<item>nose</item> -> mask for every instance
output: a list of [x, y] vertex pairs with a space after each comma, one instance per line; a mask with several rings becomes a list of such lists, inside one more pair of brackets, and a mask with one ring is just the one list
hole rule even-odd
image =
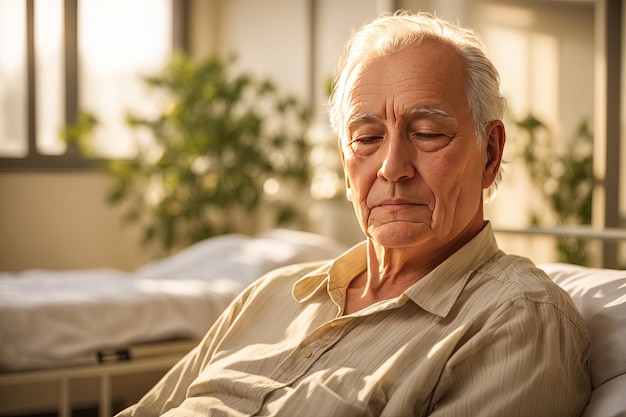
[[394, 182], [404, 181], [414, 177], [417, 171], [415, 165], [417, 156], [415, 147], [411, 144], [409, 139], [397, 134], [389, 138], [386, 142], [386, 148], [384, 148], [384, 158], [378, 172], [378, 177], [387, 181]]

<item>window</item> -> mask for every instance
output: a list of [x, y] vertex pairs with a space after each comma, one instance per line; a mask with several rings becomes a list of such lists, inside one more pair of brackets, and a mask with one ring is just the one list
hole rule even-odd
[[0, 113], [0, 139], [2, 154], [8, 156], [25, 156], [27, 149], [26, 144], [23, 140], [27, 135], [26, 122], [27, 117], [26, 106], [27, 91], [26, 62], [26, 13], [25, 2], [12, 0], [0, 0], [0, 105], [3, 109]]
[[78, 156], [59, 139], [59, 131], [65, 124], [73, 122], [80, 111], [87, 111], [96, 115], [101, 124], [93, 141], [97, 155], [104, 158], [132, 156], [135, 151], [130, 131], [124, 123], [124, 116], [127, 111], [150, 115], [150, 103], [140, 76], [157, 72], [164, 66], [174, 49], [185, 49], [185, 38], [182, 34], [185, 12], [185, 1], [179, 0], [0, 0], [0, 147], [0, 169], [72, 169], [90, 166], [89, 162]]

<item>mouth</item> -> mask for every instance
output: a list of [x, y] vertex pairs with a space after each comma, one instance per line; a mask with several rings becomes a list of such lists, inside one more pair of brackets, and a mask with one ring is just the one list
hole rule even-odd
[[401, 210], [409, 208], [415, 208], [420, 206], [424, 206], [426, 205], [414, 201], [403, 199], [386, 199], [379, 202], [372, 207], [372, 209], [378, 208], [382, 208], [388, 210]]

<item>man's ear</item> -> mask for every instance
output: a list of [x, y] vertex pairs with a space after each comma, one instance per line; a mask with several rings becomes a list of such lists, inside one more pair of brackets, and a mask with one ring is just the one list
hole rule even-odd
[[486, 133], [486, 138], [487, 142], [486, 147], [486, 162], [483, 174], [483, 188], [488, 188], [495, 180], [498, 174], [502, 160], [504, 147], [506, 139], [505, 129], [501, 120], [495, 120], [489, 123]]

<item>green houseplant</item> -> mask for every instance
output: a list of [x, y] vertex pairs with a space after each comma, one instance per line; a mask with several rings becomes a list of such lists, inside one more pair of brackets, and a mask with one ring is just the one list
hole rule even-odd
[[[162, 102], [162, 111], [156, 117], [148, 118], [128, 113], [126, 122], [138, 135], [148, 133], [151, 140], [147, 143], [138, 142], [137, 158], [107, 161], [105, 168], [115, 182], [109, 198], [113, 204], [123, 203], [127, 219], [143, 226], [145, 242], [158, 242], [167, 252], [211, 236], [236, 231], [238, 221], [260, 209], [269, 210], [275, 214], [275, 224], [281, 224], [294, 219], [298, 212], [290, 202], [271, 197], [267, 191], [277, 193], [277, 189], [306, 190], [309, 178], [308, 145], [305, 137], [310, 117], [309, 109], [294, 97], [282, 95], [270, 80], [258, 80], [247, 74], [231, 75], [233, 59], [225, 60], [212, 56], [197, 64], [183, 54], [175, 56], [160, 74], [143, 78], [146, 84]], [[74, 124], [66, 127], [62, 134], [66, 141], [84, 154], [90, 154], [90, 138], [99, 124], [94, 114], [82, 113]]]
[[[574, 135], [567, 140], [563, 149], [558, 149], [551, 138], [547, 126], [532, 114], [524, 118], [513, 122], [526, 134], [519, 138], [522, 142], [521, 151], [522, 158], [526, 164], [530, 177], [556, 217], [558, 224], [565, 225], [586, 225], [591, 224], [593, 177], [592, 134], [587, 120], [581, 121]], [[584, 265], [588, 263], [588, 240], [570, 237], [558, 237], [555, 242], [560, 261]], [[531, 225], [545, 225], [544, 216], [531, 211]]]

